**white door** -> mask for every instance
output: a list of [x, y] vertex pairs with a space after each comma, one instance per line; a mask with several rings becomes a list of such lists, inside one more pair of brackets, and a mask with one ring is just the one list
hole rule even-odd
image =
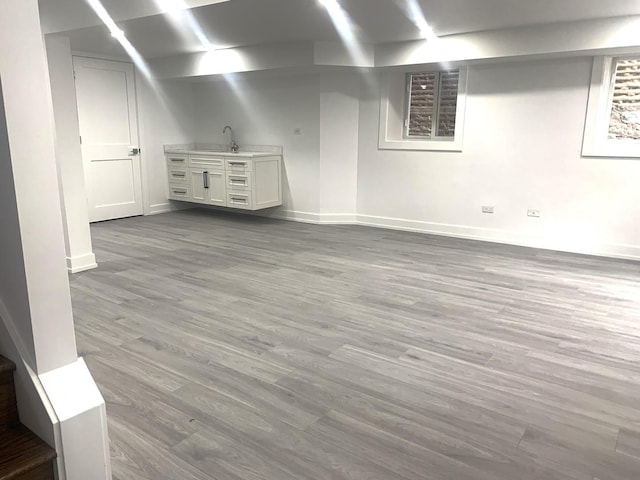
[[143, 214], [141, 169], [139, 152], [134, 67], [129, 63], [78, 57], [73, 58], [76, 83], [76, 91], [86, 188], [89, 206], [89, 216], [91, 222], [134, 216]]

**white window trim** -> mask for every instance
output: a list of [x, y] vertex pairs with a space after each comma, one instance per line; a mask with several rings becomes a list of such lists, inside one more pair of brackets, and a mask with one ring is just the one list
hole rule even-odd
[[632, 55], [620, 55], [618, 56], [599, 56], [594, 58], [591, 82], [590, 86], [582, 150], [582, 157], [607, 157], [630, 158], [640, 158], [640, 141], [632, 140], [609, 139], [608, 134], [611, 112], [611, 98], [615, 72], [614, 67], [614, 58], [627, 57]]
[[[388, 72], [383, 74], [380, 104], [379, 149], [403, 150], [442, 151], [462, 152], [465, 119], [468, 66], [459, 66], [458, 96], [456, 112], [456, 119], [455, 136], [451, 139], [425, 139], [405, 137], [406, 97], [406, 73], [415, 73], [416, 69], [409, 71]], [[442, 69], [432, 69], [437, 72]]]

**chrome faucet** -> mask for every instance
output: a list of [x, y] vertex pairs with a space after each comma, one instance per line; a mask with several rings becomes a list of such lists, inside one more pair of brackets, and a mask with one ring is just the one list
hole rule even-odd
[[223, 134], [224, 134], [228, 131], [230, 131], [231, 136], [230, 143], [230, 152], [234, 153], [238, 153], [239, 147], [235, 139], [235, 134], [231, 126], [227, 125], [228, 126], [225, 126], [223, 130]]

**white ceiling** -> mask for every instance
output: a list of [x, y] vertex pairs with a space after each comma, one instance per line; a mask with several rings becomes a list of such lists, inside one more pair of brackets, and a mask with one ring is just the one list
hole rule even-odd
[[[213, 45], [226, 47], [267, 43], [305, 41], [339, 41], [339, 37], [324, 8], [315, 0], [230, 0], [229, 2], [212, 4], [191, 9], [192, 14]], [[442, 35], [517, 27], [531, 25], [623, 16], [640, 15], [640, 0], [417, 0], [425, 16], [437, 35]], [[363, 41], [374, 44], [419, 39], [419, 32], [404, 12], [408, 0], [338, 0], [357, 26], [358, 37]], [[185, 22], [172, 22], [167, 15], [154, 15], [147, 7], [145, 16], [117, 23], [143, 57], [155, 58], [202, 50], [201, 44]], [[67, 9], [76, 6], [78, 19], [75, 25], [87, 25], [87, 13], [85, 0], [40, 0], [43, 24], [65, 24], [74, 49], [102, 54], [121, 55], [123, 50], [102, 25], [73, 29], [74, 19], [68, 9], [63, 17], [60, 9], [62, 2]], [[143, 0], [104, 0], [107, 10], [112, 9], [114, 18], [127, 18], [125, 7]]]

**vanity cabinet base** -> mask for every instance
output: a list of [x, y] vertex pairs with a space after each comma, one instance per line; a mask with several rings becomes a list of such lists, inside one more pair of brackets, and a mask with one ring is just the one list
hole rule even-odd
[[169, 199], [209, 205], [213, 205], [248, 210], [258, 210], [282, 205], [282, 157], [278, 155], [250, 154], [240, 154], [231, 156], [218, 154], [207, 155], [187, 153], [173, 154], [167, 152]]

